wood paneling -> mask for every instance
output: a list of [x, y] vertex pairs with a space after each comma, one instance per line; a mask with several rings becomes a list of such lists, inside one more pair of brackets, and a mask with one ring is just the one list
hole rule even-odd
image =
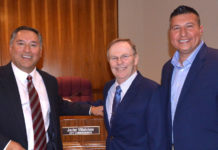
[[[0, 5], [0, 62], [2, 66], [6, 64], [10, 61], [9, 50], [8, 52], [10, 33], [17, 27], [21, 25], [27, 25], [38, 29], [42, 33], [43, 39], [43, 58], [37, 66], [55, 76], [77, 76], [91, 80], [94, 91], [102, 90], [105, 83], [111, 79], [112, 77], [106, 58], [106, 47], [111, 40], [117, 37], [117, 0], [1, 0]], [[98, 93], [95, 98], [99, 98]]]

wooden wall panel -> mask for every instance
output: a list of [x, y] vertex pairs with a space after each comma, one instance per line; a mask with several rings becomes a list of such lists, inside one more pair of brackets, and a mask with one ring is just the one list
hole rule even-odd
[[106, 47], [111, 40], [117, 37], [117, 0], [1, 0], [0, 5], [0, 65], [6, 65], [10, 60], [8, 48], [10, 35], [15, 28], [21, 25], [27, 25], [38, 29], [42, 33], [43, 39], [43, 58], [37, 66], [46, 71], [55, 76], [79, 76], [91, 80], [94, 91], [101, 91], [104, 85], [107, 81], [111, 80], [112, 76], [106, 58]]

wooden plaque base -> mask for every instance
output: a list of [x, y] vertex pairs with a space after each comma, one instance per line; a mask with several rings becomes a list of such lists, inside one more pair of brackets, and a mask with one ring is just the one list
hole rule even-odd
[[104, 121], [102, 117], [90, 116], [62, 116], [60, 118], [61, 132], [61, 136], [64, 150], [105, 150], [105, 142], [107, 135], [107, 133], [104, 125]]

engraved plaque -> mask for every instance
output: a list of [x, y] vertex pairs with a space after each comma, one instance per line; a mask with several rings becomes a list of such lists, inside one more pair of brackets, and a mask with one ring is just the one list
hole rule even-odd
[[96, 135], [100, 134], [100, 126], [74, 126], [70, 127], [62, 127], [62, 135]]
[[63, 146], [64, 150], [72, 150], [70, 149], [77, 150], [97, 150], [95, 149], [104, 150], [105, 148], [105, 143], [107, 135], [106, 129], [105, 129], [103, 117], [89, 116], [62, 116], [61, 118], [60, 116], [61, 133], [61, 137], [63, 142]]

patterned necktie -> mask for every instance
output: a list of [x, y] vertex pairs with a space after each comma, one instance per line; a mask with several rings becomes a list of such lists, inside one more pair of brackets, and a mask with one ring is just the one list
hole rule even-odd
[[114, 97], [112, 109], [112, 113], [111, 117], [110, 122], [111, 123], [117, 110], [117, 108], [120, 102], [121, 98], [121, 93], [122, 91], [119, 85], [118, 87], [117, 85], [115, 95]]
[[39, 99], [38, 94], [32, 82], [32, 77], [29, 75], [27, 78], [28, 82], [27, 86], [29, 95], [30, 104], [32, 116], [33, 127], [34, 133], [34, 150], [46, 150], [46, 138], [44, 122], [41, 109], [40, 103]]

